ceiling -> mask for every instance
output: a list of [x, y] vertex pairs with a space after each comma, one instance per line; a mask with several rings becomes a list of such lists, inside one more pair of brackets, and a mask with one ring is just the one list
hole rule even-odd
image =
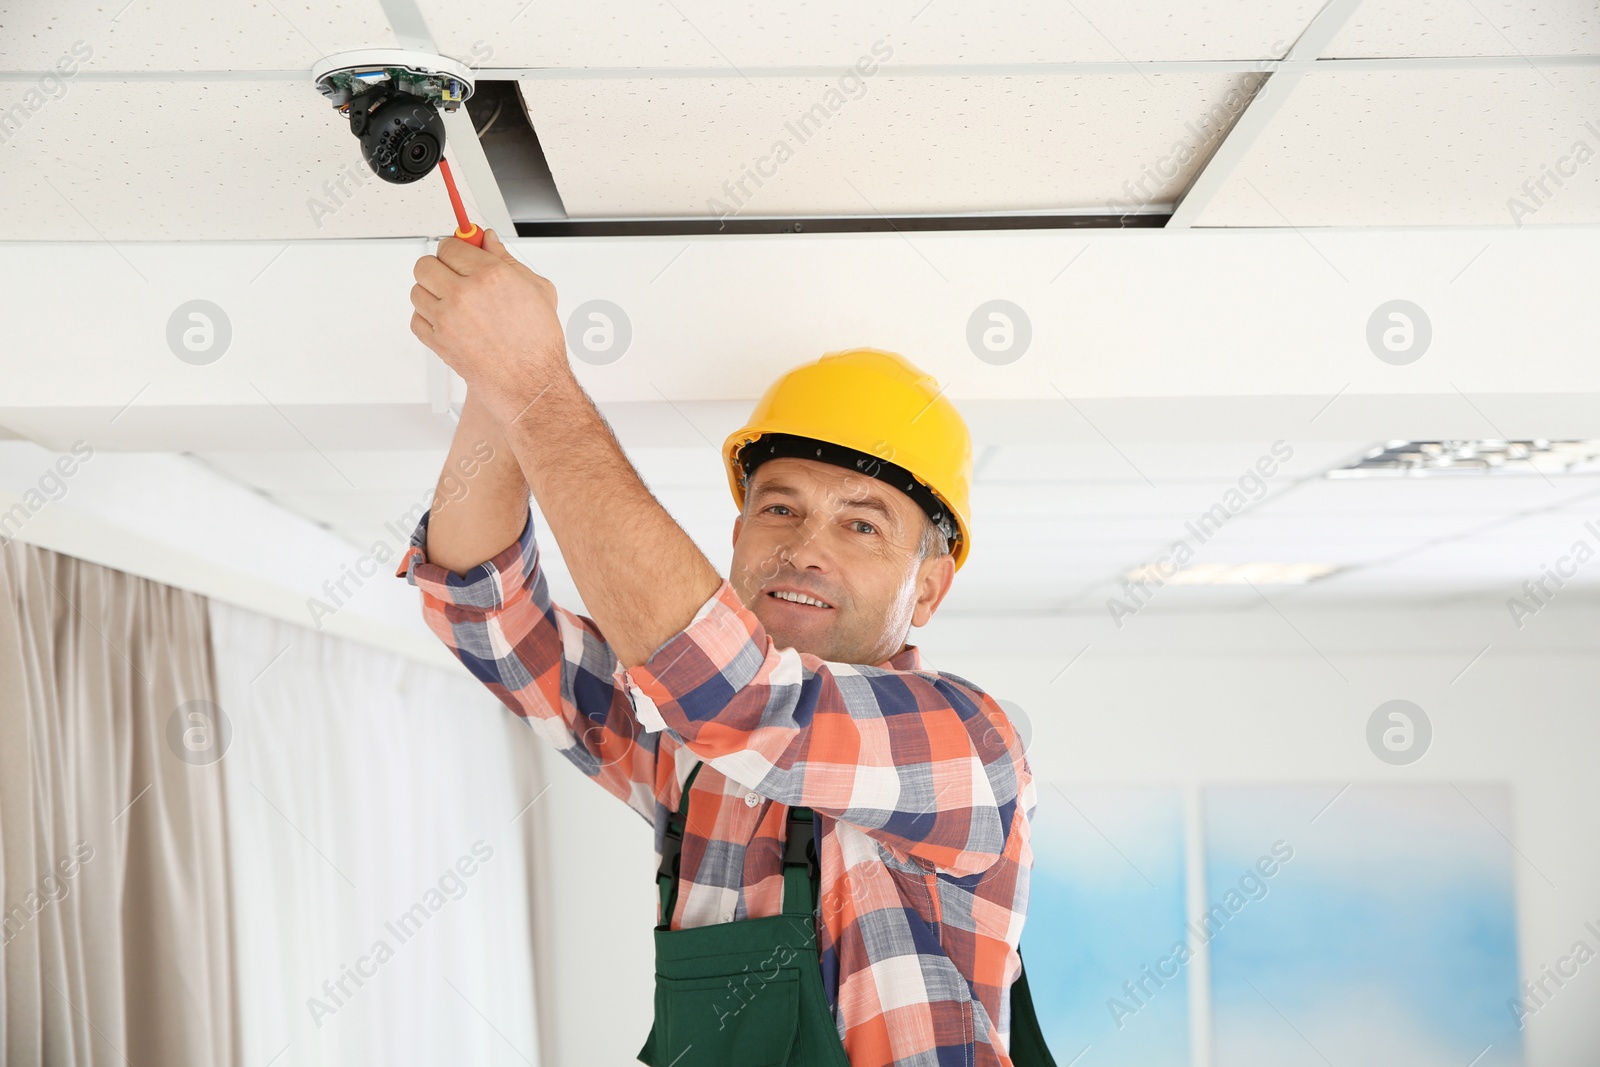
[[[323, 55], [365, 46], [427, 46], [472, 64], [478, 77], [516, 85], [545, 166], [520, 171], [476, 139], [466, 110], [451, 117], [450, 149], [474, 217], [493, 225], [553, 219], [702, 219], [726, 212], [758, 217], [1162, 214], [1174, 243], [1190, 231], [1295, 234], [1295, 255], [1348, 262], [1305, 230], [1480, 226], [1504, 243], [1524, 230], [1600, 225], [1600, 9], [1590, 0], [1320, 0], [951, 4], [520, 3], [360, 0], [321, 5], [245, 0], [0, 3], [0, 183], [0, 242], [114, 251], [130, 267], [193, 243], [269, 242], [259, 259], [298, 243], [347, 242], [349, 274], [378, 241], [440, 237], [454, 227], [436, 180], [388, 187], [363, 170], [356, 144], [306, 74]], [[1329, 562], [1340, 570], [1311, 585], [1274, 587], [1271, 596], [1307, 605], [1398, 599], [1434, 604], [1507, 596], [1573, 543], [1600, 508], [1600, 481], [1589, 475], [1333, 481], [1321, 475], [1410, 430], [1400, 419], [1390, 429], [1302, 442], [1265, 494], [1198, 550], [1197, 562]], [[975, 551], [944, 608], [950, 615], [1102, 613], [1126, 570], [1155, 560], [1263, 454], [1258, 434], [1219, 429], [1194, 442], [1158, 437], [1029, 444], [976, 431]], [[380, 539], [438, 477], [441, 442], [348, 447], [364, 430], [329, 406], [329, 436], [257, 447], [237, 438], [172, 448], [362, 547]], [[643, 444], [629, 449], [645, 480], [721, 568], [727, 566], [733, 505], [712, 446]], [[1172, 586], [1156, 594], [1156, 610], [1267, 607], [1254, 586]], [[719, 399], [723, 374], [686, 355], [657, 367], [677, 403]], [[897, 258], [883, 283], [927, 303], [923, 262]], [[694, 330], [716, 294], [674, 291], [680, 330]], [[1037, 261], [1041, 295], [1073, 262], [1053, 252]], [[113, 259], [81, 284], [134, 285]], [[803, 271], [787, 281], [799, 302], [829, 282]], [[1503, 330], [1516, 309], [1478, 302], [1486, 321]], [[82, 61], [72, 76], [48, 80], [41, 71], [72, 55]], [[766, 380], [793, 360], [779, 353], [746, 376]], [[577, 600], [549, 541], [555, 590]], [[1439, 281], [1472, 265], [1458, 255], [1438, 263]], [[1118, 285], [1137, 294], [1147, 277], [1128, 267]], [[1174, 375], [1160, 383], [1176, 396], [1201, 389]], [[49, 437], [20, 412], [16, 436]], [[283, 317], [286, 307], [260, 295], [262, 317]], [[245, 391], [267, 425], [282, 414]], [[14, 346], [3, 358], [26, 371], [31, 356]], [[361, 386], [331, 385], [328, 406]], [[1069, 274], [1059, 299], [1087, 282]], [[618, 247], [595, 242], [590, 263]]]
[[[941, 610], [941, 615], [1109, 614], [1109, 598], [1143, 609], [1122, 587], [1122, 575], [1140, 565], [1155, 562], [1181, 540], [1194, 549], [1194, 563], [1319, 562], [1337, 565], [1338, 572], [1310, 584], [1260, 587], [1276, 602], [1326, 607], [1380, 601], [1442, 606], [1469, 600], [1505, 601], [1582, 539], [1600, 547], [1586, 523], [1600, 518], [1600, 475], [1472, 475], [1354, 480], [1324, 478], [1326, 469], [1352, 462], [1382, 441], [1303, 442], [1249, 504], [1203, 541], [1188, 527], [1224, 497], [1268, 450], [1260, 444], [979, 445], [974, 494], [974, 549]], [[433, 452], [203, 453], [197, 458], [364, 546], [397, 541], [385, 522], [407, 513], [437, 478], [441, 455]], [[719, 455], [709, 446], [629, 448], [629, 456], [652, 491], [723, 573], [728, 573], [734, 508]], [[1146, 599], [1158, 611], [1226, 607], [1261, 608], [1263, 593], [1254, 585], [1166, 585]], [[558, 600], [581, 603], [560, 561], [560, 548], [547, 533], [541, 541]], [[1579, 573], [1573, 589], [1600, 590], [1600, 576]]]
[[[349, 136], [306, 73], [323, 55], [363, 46], [422, 46], [468, 62], [478, 78], [516, 82], [549, 166], [548, 177], [484, 165], [465, 114], [452, 124], [451, 152], [468, 172], [472, 210], [489, 221], [573, 219], [919, 215], [1169, 213], [1184, 227], [1572, 224], [1600, 222], [1600, 167], [1568, 161], [1569, 175], [1536, 194], [1522, 190], [1584, 141], [1600, 147], [1600, 10], [1590, 0], [1367, 0], [1236, 2], [935, 4], [925, 0], [867, 5], [678, 4], [647, 0], [584, 4], [353, 0], [331, 5], [143, 0], [0, 2], [0, 92], [8, 107], [0, 180], [31, 193], [0, 202], [0, 240], [205, 241], [439, 236], [451, 228], [434, 180], [374, 193]], [[550, 182], [554, 196], [528, 197], [527, 182]], [[1530, 211], [1514, 215], [1507, 201], [1521, 197]], [[42, 74], [62, 59], [69, 77]]]

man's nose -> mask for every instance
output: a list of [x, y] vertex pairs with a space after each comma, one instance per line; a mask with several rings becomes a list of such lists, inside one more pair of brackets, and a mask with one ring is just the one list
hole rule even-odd
[[784, 546], [783, 556], [794, 569], [814, 569], [831, 570], [831, 547], [828, 543], [831, 526], [826, 517], [812, 511]]

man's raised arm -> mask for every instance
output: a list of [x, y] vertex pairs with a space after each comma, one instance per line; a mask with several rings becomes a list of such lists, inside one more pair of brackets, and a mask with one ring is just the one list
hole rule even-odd
[[518, 538], [527, 517], [529, 490], [517, 460], [496, 420], [474, 391], [469, 391], [434, 497], [426, 547], [429, 561], [461, 574], [487, 560]]

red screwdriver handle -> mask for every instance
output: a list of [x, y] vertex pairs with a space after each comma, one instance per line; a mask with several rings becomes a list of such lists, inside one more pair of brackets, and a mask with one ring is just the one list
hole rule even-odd
[[475, 246], [481, 248], [484, 240], [484, 231], [474, 223], [469, 221], [447, 160], [441, 156], [439, 164], [458, 223], [454, 236]]

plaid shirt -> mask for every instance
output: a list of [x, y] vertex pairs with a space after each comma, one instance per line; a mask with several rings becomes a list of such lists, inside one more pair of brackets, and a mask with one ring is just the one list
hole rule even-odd
[[519, 541], [461, 576], [425, 559], [428, 513], [423, 515], [395, 574], [421, 589], [425, 621], [475, 677], [581, 770], [653, 824], [658, 854], [690, 769], [702, 759], [682, 851], [680, 889], [669, 926], [676, 929], [780, 914], [787, 804], [814, 809], [820, 830], [820, 963], [831, 1010], [852, 1067], [1009, 1067], [1010, 987], [1017, 975], [1032, 856], [1028, 831], [1035, 804], [1032, 779], [1017, 734], [996, 701], [962, 678], [926, 668], [911, 645], [880, 666], [846, 665], [775, 645], [726, 579], [684, 630], [663, 643], [645, 665], [624, 669], [592, 620], [551, 603], [529, 512]]

